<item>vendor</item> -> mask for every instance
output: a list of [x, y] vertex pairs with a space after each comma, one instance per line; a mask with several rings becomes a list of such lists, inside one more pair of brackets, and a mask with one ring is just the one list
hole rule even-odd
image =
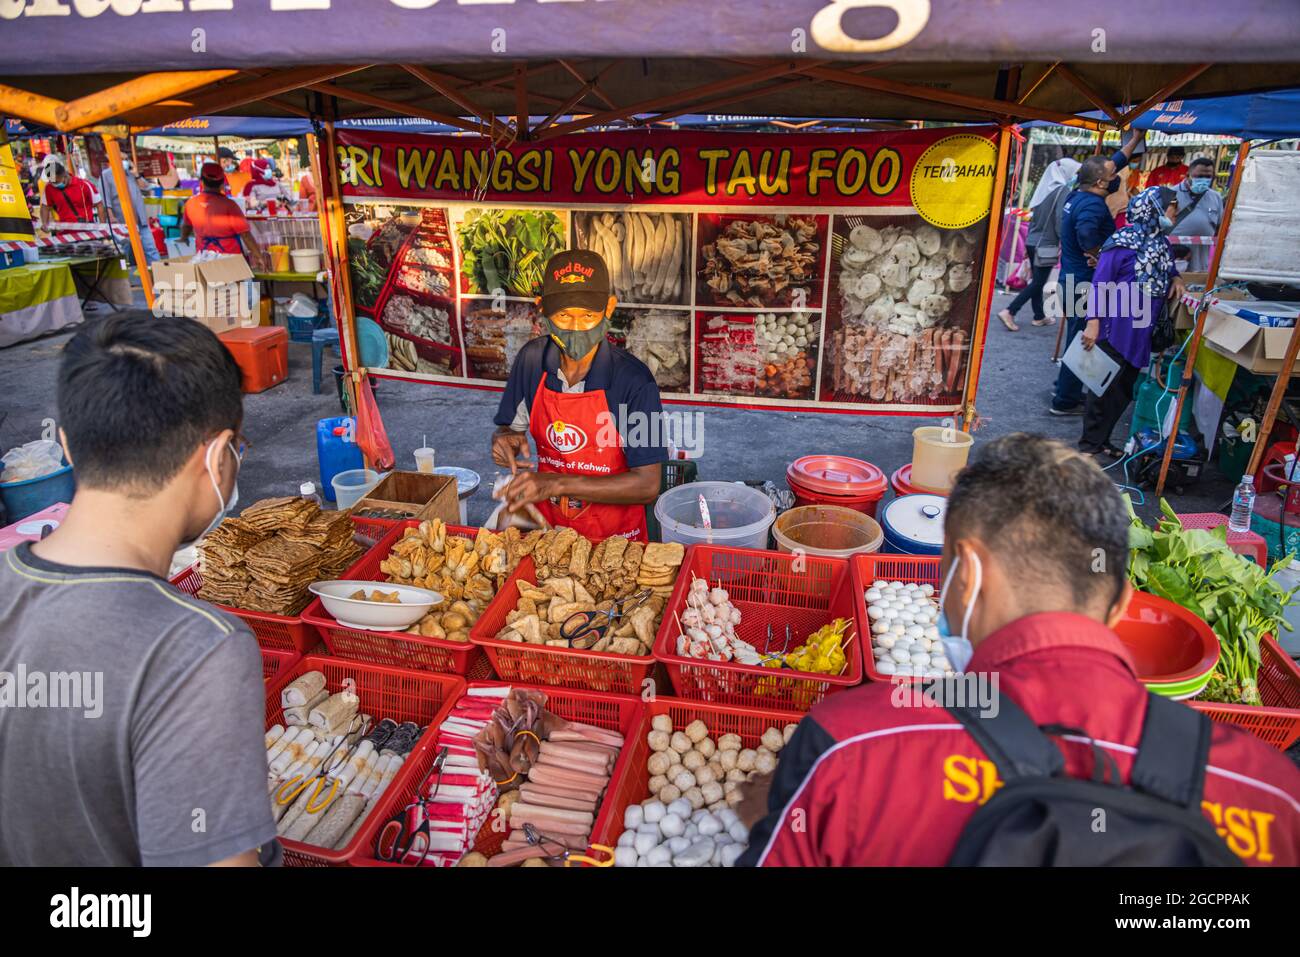
[[[492, 442], [493, 461], [515, 473], [504, 494], [512, 511], [533, 503], [551, 525], [572, 527], [594, 542], [615, 534], [646, 542], [645, 506], [658, 496], [666, 450], [659, 442], [662, 412], [659, 389], [650, 371], [641, 361], [607, 341], [608, 321], [616, 305], [605, 262], [597, 253], [570, 249], [551, 258], [546, 267], [540, 304], [546, 334], [526, 343], [514, 361], [495, 421], [498, 427]], [[519, 468], [530, 457], [528, 433], [537, 444], [537, 472]]]
[[63, 158], [54, 154], [46, 158], [42, 171], [40, 216], [41, 228], [48, 231], [51, 220], [62, 223], [88, 223], [96, 221], [96, 209], [101, 208], [99, 196], [91, 183], [71, 173]]
[[211, 251], [237, 255], [242, 254], [256, 256], [260, 253], [259, 245], [251, 233], [247, 219], [236, 203], [222, 194], [227, 178], [218, 163], [209, 162], [202, 165], [200, 173], [201, 191], [187, 201], [184, 207], [181, 226], [181, 241], [186, 242], [192, 233], [195, 237], [196, 253]]

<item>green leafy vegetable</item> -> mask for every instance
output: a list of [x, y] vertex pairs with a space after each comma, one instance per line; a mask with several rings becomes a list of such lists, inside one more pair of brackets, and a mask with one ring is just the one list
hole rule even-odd
[[1221, 526], [1211, 530], [1183, 528], [1180, 518], [1164, 499], [1160, 504], [1163, 515], [1153, 532], [1136, 514], [1125, 496], [1131, 518], [1128, 575], [1134, 586], [1180, 605], [1207, 621], [1220, 640], [1221, 654], [1215, 673], [1201, 698], [1258, 705], [1260, 701], [1257, 683], [1261, 636], [1291, 628], [1282, 615], [1293, 594], [1273, 581], [1277, 570], [1291, 563], [1288, 555], [1267, 573], [1253, 562], [1232, 552], [1226, 541], [1226, 528]]
[[387, 273], [385, 269], [376, 259], [363, 241], [356, 238], [348, 238], [348, 258], [354, 297], [358, 305], [367, 308], [374, 307], [385, 281]]
[[499, 209], [475, 209], [468, 212], [465, 221], [457, 229], [462, 252], [461, 261], [462, 271], [474, 293], [492, 294], [499, 289], [510, 295], [528, 297], [540, 294], [544, 267], [550, 257], [564, 248], [564, 229], [555, 212]]

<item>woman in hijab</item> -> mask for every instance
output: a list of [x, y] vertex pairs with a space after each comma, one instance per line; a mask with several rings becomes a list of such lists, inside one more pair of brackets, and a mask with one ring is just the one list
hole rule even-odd
[[1132, 400], [1137, 377], [1151, 360], [1153, 331], [1167, 300], [1181, 294], [1184, 286], [1174, 265], [1173, 251], [1165, 235], [1172, 229], [1177, 200], [1174, 191], [1162, 185], [1145, 189], [1131, 198], [1127, 210], [1128, 224], [1111, 235], [1102, 246], [1089, 295], [1089, 317], [1081, 336], [1084, 350], [1099, 348], [1121, 368], [1100, 397], [1087, 392], [1080, 451], [1094, 455], [1105, 454], [1117, 459], [1123, 454], [1110, 443], [1111, 432]]

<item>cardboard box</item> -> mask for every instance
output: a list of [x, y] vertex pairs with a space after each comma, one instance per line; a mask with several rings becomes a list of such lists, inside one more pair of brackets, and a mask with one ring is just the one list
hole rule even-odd
[[258, 324], [256, 304], [257, 290], [252, 271], [242, 255], [226, 255], [195, 264], [190, 257], [162, 259], [152, 264], [151, 273], [155, 291], [155, 307], [161, 315], [195, 318], [217, 333]]
[[361, 512], [368, 508], [388, 510], [421, 520], [440, 519], [449, 524], [460, 525], [460, 514], [457, 481], [452, 476], [406, 471], [392, 471], [354, 506], [354, 511]]
[[[1288, 344], [1294, 330], [1286, 327], [1264, 327], [1212, 306], [1207, 311], [1204, 330], [1204, 341], [1213, 350], [1251, 372], [1261, 374], [1276, 374], [1281, 372]], [[1300, 371], [1300, 355], [1292, 367], [1292, 374]]]

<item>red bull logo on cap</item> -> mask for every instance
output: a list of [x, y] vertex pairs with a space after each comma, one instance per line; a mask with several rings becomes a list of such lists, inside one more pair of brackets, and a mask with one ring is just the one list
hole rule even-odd
[[561, 453], [566, 455], [575, 453], [584, 448], [588, 440], [584, 431], [572, 424], [567, 424], [560, 421], [554, 421], [547, 427], [546, 435], [551, 446]]

